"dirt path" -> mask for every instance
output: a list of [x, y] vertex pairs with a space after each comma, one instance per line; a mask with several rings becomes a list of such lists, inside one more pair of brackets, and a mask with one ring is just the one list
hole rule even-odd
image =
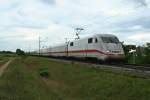
[[0, 78], [2, 76], [5, 70], [8, 66], [15, 58], [14, 58], [10, 60], [4, 64], [5, 65], [0, 66]]

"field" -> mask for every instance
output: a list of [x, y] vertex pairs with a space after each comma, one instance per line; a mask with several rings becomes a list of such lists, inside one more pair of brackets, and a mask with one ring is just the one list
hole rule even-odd
[[[4, 74], [0, 79], [0, 100], [148, 100], [150, 97], [150, 78], [146, 78], [136, 77], [132, 75], [128, 75], [120, 73], [120, 74], [115, 73], [110, 70], [109, 71], [101, 69], [89, 68], [84, 65], [66, 63], [54, 61], [50, 61], [50, 60], [46, 58], [30, 57], [24, 58], [16, 57], [16, 58], [8, 67]], [[39, 72], [41, 68], [48, 68], [49, 73], [49, 77], [45, 78], [41, 77], [39, 73]]]
[[11, 54], [5, 55], [7, 54], [0, 54], [0, 66], [4, 64], [6, 62], [13, 57], [15, 56]]

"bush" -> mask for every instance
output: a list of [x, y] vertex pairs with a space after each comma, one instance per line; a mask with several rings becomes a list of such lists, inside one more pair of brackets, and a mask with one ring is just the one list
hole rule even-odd
[[25, 55], [25, 52], [20, 49], [17, 49], [16, 52], [17, 55]]
[[49, 76], [49, 72], [47, 68], [44, 68], [40, 69], [40, 76], [44, 77], [48, 77]]

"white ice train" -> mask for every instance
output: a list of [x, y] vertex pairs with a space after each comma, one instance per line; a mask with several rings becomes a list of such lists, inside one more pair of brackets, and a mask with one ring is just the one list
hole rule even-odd
[[61, 45], [46, 49], [42, 49], [41, 51], [41, 55], [47, 56], [62, 57], [67, 57], [84, 58], [96, 58], [104, 61], [108, 59], [120, 60], [124, 58], [124, 53], [122, 45], [118, 38], [114, 35], [110, 34], [99, 34], [95, 35], [81, 39], [79, 39], [65, 43]]

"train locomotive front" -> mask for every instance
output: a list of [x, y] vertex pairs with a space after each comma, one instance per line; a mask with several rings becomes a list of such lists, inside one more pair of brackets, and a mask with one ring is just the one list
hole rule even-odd
[[103, 51], [104, 55], [103, 56], [104, 60], [123, 60], [124, 58], [124, 51], [122, 45], [122, 44], [116, 36], [109, 34], [103, 34], [105, 35], [100, 35], [100, 38], [99, 36], [101, 43], [102, 46], [101, 50]]

